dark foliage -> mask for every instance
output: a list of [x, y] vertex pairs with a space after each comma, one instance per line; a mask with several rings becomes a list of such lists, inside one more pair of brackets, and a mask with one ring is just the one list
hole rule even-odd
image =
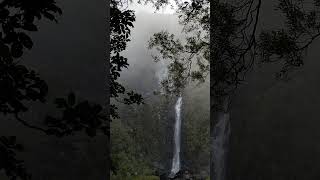
[[[186, 36], [186, 42], [181, 41], [180, 39], [176, 38], [174, 34], [170, 34], [166, 31], [162, 31], [156, 34], [149, 40], [149, 49], [155, 48], [159, 53], [159, 55], [154, 55], [154, 60], [158, 61], [161, 59], [166, 60], [170, 60], [171, 62], [168, 67], [169, 74], [167, 79], [162, 82], [167, 93], [180, 93], [180, 92], [190, 80], [193, 81], [204, 82], [209, 72], [209, 1], [203, 1], [187, 2], [177, 3], [178, 8], [177, 12], [179, 17], [180, 24], [183, 25], [183, 32]], [[160, 8], [169, 2], [165, 2], [155, 1], [154, 4], [156, 8]]]
[[[139, 104], [143, 103], [143, 99], [141, 95], [134, 92], [133, 91], [127, 92], [124, 86], [117, 81], [123, 68], [128, 68], [129, 64], [128, 63], [128, 59], [122, 56], [121, 52], [125, 50], [128, 42], [130, 41], [130, 35], [131, 31], [130, 28], [134, 28], [133, 23], [135, 19], [134, 11], [130, 10], [122, 10], [124, 2], [120, 1], [112, 0], [110, 6], [110, 11], [111, 15], [110, 20], [110, 46], [111, 44], [110, 53], [110, 69], [110, 90], [111, 98], [115, 100], [129, 105], [132, 104]], [[119, 114], [118, 114], [116, 105], [112, 104], [110, 106], [110, 114], [112, 118], [119, 118]]]
[[[46, 82], [41, 79], [35, 71], [27, 67], [20, 62], [20, 58], [25, 50], [30, 50], [34, 44], [27, 32], [33, 31], [37, 31], [36, 19], [46, 18], [50, 20], [56, 21], [56, 15], [62, 13], [61, 9], [56, 5], [55, 1], [51, 0], [38, 1], [38, 0], [29, 1], [13, 0], [5, 0], [0, 3], [0, 20], [1, 24], [0, 41], [0, 112], [4, 115], [14, 115], [21, 122], [29, 127], [33, 127], [19, 118], [17, 114], [28, 111], [27, 102], [34, 101], [45, 102], [48, 89]], [[0, 164], [0, 171], [4, 170], [7, 176], [13, 180], [18, 179], [30, 179], [31, 175], [26, 172], [23, 161], [16, 159], [16, 151], [21, 151], [23, 147], [19, 144], [16, 144], [16, 137], [6, 137], [2, 136], [0, 140], [0, 155], [1, 159]]]
[[[24, 65], [21, 61], [24, 51], [32, 49], [34, 43], [28, 33], [38, 31], [37, 20], [46, 19], [57, 22], [57, 15], [61, 15], [62, 11], [56, 4], [55, 0], [33, 0], [29, 1], [21, 0], [5, 0], [0, 3], [0, 20], [1, 24], [0, 41], [0, 112], [6, 116], [14, 116], [16, 120], [28, 128], [40, 131], [48, 135], [54, 135], [60, 137], [68, 135], [72, 135], [76, 132], [84, 131], [91, 137], [97, 135], [99, 131], [107, 135], [109, 134], [109, 119], [101, 105], [84, 101], [77, 102], [74, 93], [70, 93], [67, 98], [57, 98], [55, 102], [57, 109], [61, 111], [61, 117], [56, 117], [47, 114], [44, 127], [35, 126], [21, 118], [19, 115], [29, 110], [28, 103], [34, 101], [45, 103], [48, 90], [48, 85], [41, 78], [37, 72]], [[122, 2], [111, 1], [111, 17], [110, 21], [111, 27], [111, 63], [110, 72], [111, 98], [115, 98], [124, 93], [123, 103], [128, 104], [142, 104], [142, 96], [132, 91], [127, 92], [124, 87], [116, 81], [120, 76], [121, 69], [128, 67], [127, 59], [120, 55], [121, 51], [125, 50], [130, 34], [130, 27], [135, 19], [133, 11], [127, 10], [120, 10], [119, 7]], [[3, 159], [0, 170], [5, 170], [8, 176], [12, 179], [30, 179], [31, 176], [26, 173], [23, 162], [15, 159], [15, 151], [22, 150], [20, 145], [15, 145], [15, 138], [2, 137], [0, 142], [1, 150], [1, 160]], [[116, 105], [111, 105], [111, 117], [118, 117]]]
[[304, 53], [311, 44], [316, 39], [320, 36], [320, 19], [319, 2], [317, 1], [310, 2], [306, 1], [295, 1], [279, 0], [277, 10], [281, 12], [286, 18], [285, 25], [283, 28], [274, 30], [263, 31], [260, 35], [260, 42], [257, 43], [260, 49], [259, 53], [260, 53], [263, 62], [281, 62], [283, 65], [280, 71], [277, 75], [277, 77], [286, 79], [289, 72], [304, 64], [303, 57], [304, 57]]
[[4, 114], [24, 112], [28, 110], [25, 104], [28, 101], [37, 101], [44, 102], [48, 89], [47, 85], [39, 76], [35, 71], [25, 66], [20, 62], [20, 58], [23, 54], [24, 50], [32, 49], [33, 43], [27, 32], [33, 31], [37, 31], [36, 19], [46, 18], [50, 20], [56, 20], [55, 15], [62, 13], [60, 8], [58, 8], [53, 0], [37, 1], [10, 1], [6, 0], [0, 3], [0, 19], [2, 30], [0, 33], [0, 74], [0, 83], [1, 89], [0, 94], [0, 109]]
[[14, 180], [19, 178], [24, 180], [28, 180], [31, 179], [31, 175], [27, 173], [24, 163], [22, 160], [17, 160], [16, 157], [16, 152], [21, 150], [22, 152], [23, 148], [21, 144], [17, 144], [15, 135], [10, 137], [1, 136], [0, 139], [0, 170], [5, 172], [5, 174], [11, 179], [9, 180]]
[[58, 117], [46, 116], [45, 124], [49, 127], [45, 132], [50, 135], [52, 134], [56, 135], [60, 137], [66, 135], [71, 135], [79, 131], [85, 130], [88, 136], [93, 137], [97, 135], [97, 131], [100, 130], [106, 135], [108, 135], [109, 126], [107, 116], [106, 114], [103, 114], [103, 108], [98, 104], [90, 103], [87, 101], [83, 101], [76, 103], [76, 99], [74, 94], [70, 93], [67, 98], [56, 98], [55, 103], [57, 108], [61, 109], [62, 113], [62, 117], [56, 118]]
[[[100, 131], [108, 135], [108, 117], [104, 112], [102, 106], [97, 104], [86, 101], [77, 102], [74, 94], [70, 93], [66, 99], [61, 98], [57, 98], [55, 102], [62, 115], [61, 117], [55, 117], [48, 115], [44, 122], [46, 126], [42, 127], [33, 125], [20, 117], [20, 115], [29, 110], [28, 105], [32, 102], [37, 101], [45, 104], [48, 91], [48, 85], [40, 76], [36, 71], [24, 65], [21, 58], [25, 51], [33, 49], [33, 41], [28, 33], [38, 31], [37, 21], [44, 19], [51, 21], [57, 22], [57, 17], [62, 14], [62, 10], [59, 8], [54, 0], [3, 0], [0, 4], [0, 21], [1, 25], [0, 38], [0, 114], [5, 117], [12, 116], [25, 127], [40, 131], [48, 135], [54, 135], [60, 137], [67, 135], [71, 135], [79, 131], [85, 131], [89, 137], [95, 136]], [[16, 137], [6, 137], [2, 136], [0, 140], [0, 172], [4, 171], [9, 178], [13, 180], [18, 179], [28, 180], [32, 176], [26, 172], [23, 161], [16, 159], [16, 153], [23, 150], [21, 145], [16, 143]]]

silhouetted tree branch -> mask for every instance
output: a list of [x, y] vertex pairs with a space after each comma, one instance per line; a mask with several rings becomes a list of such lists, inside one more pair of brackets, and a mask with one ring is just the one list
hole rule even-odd
[[[111, 58], [110, 61], [110, 82], [111, 99], [117, 99], [116, 101], [124, 102], [124, 103], [129, 105], [132, 104], [139, 104], [143, 103], [143, 99], [141, 95], [132, 91], [128, 92], [123, 85], [118, 82], [118, 79], [123, 68], [128, 68], [129, 64], [127, 58], [123, 57], [120, 53], [126, 49], [127, 44], [130, 40], [131, 28], [134, 28], [133, 23], [135, 19], [134, 11], [123, 8], [125, 2], [112, 0], [110, 6], [111, 15], [110, 24], [110, 42], [111, 48], [109, 53]], [[111, 107], [110, 114], [112, 118], [120, 118], [115, 104], [111, 104], [110, 109]], [[118, 99], [123, 97], [123, 101]]]
[[16, 114], [14, 115], [17, 121], [18, 121], [23, 125], [31, 129], [32, 129], [43, 132], [43, 133], [47, 134], [47, 130], [41, 127], [33, 125], [24, 120], [20, 118], [18, 114]]

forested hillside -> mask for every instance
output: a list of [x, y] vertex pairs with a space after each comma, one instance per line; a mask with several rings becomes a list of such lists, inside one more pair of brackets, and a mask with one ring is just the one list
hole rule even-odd
[[[128, 58], [129, 68], [121, 74], [121, 81], [127, 88], [132, 89], [143, 95], [145, 104], [141, 105], [128, 106], [119, 104], [120, 119], [115, 119], [111, 124], [112, 161], [115, 165], [116, 170], [112, 177], [114, 179], [124, 179], [141, 178], [144, 176], [157, 178], [161, 175], [170, 172], [173, 151], [173, 135], [175, 118], [174, 109], [175, 101], [177, 97], [173, 95], [166, 96], [161, 91], [161, 80], [162, 76], [167, 76], [165, 70], [166, 66], [166, 62], [154, 62], [151, 55], [155, 52], [147, 49], [148, 41], [153, 34], [162, 30], [167, 30], [172, 33], [179, 35], [182, 30], [178, 25], [176, 16], [167, 14], [147, 14], [142, 12], [136, 14], [136, 21], [133, 28], [131, 41], [123, 54]], [[206, 178], [209, 174], [209, 102], [209, 81], [204, 82], [206, 83], [198, 84], [191, 83], [183, 92], [182, 121], [181, 159], [183, 168], [187, 169], [199, 178]]]

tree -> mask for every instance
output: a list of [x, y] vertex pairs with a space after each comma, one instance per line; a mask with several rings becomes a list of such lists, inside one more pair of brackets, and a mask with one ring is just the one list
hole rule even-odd
[[[188, 2], [176, 5], [180, 8], [176, 11], [179, 15], [180, 24], [184, 25], [183, 33], [185, 33], [185, 43], [178, 39], [172, 34], [166, 31], [162, 31], [156, 34], [150, 39], [149, 44], [150, 49], [154, 48], [158, 51], [160, 55], [154, 55], [154, 60], [157, 61], [161, 59], [166, 60], [172, 60], [168, 67], [169, 75], [162, 83], [168, 93], [178, 93], [183, 88], [190, 79], [194, 81], [204, 82], [209, 72], [209, 39], [209, 2], [207, 1], [200, 5], [196, 5], [195, 10], [191, 10], [192, 6]], [[194, 11], [198, 11], [198, 13], [194, 13]]]
[[[266, 29], [258, 30], [258, 25], [261, 20], [260, 15], [261, 9], [263, 4], [261, 0], [245, 0], [221, 1], [194, 0], [190, 1], [174, 1], [178, 8], [177, 13], [179, 14], [180, 22], [185, 27], [184, 31], [187, 36], [186, 42], [183, 44], [172, 35], [167, 32], [161, 32], [154, 35], [150, 42], [150, 48], [156, 48], [160, 54], [162, 59], [168, 59], [172, 61], [169, 67], [170, 74], [168, 78], [164, 83], [169, 89], [174, 91], [182, 87], [190, 80], [200, 80], [200, 82], [209, 70], [204, 63], [198, 63], [199, 59], [207, 60], [210, 65], [211, 102], [212, 102], [211, 109], [214, 113], [211, 120], [211, 133], [212, 143], [215, 143], [216, 136], [222, 136], [227, 134], [215, 134], [216, 128], [222, 128], [221, 132], [229, 131], [230, 128], [228, 115], [231, 107], [232, 98], [241, 83], [245, 80], [247, 72], [252, 69], [257, 61], [264, 63], [280, 63], [281, 67], [276, 77], [283, 80], [287, 79], [291, 72], [304, 64], [303, 57], [306, 50], [320, 35], [319, 1], [291, 0], [278, 0], [277, 11], [285, 16], [284, 26], [278, 29], [264, 30]], [[212, 148], [211, 171], [211, 179], [226, 179], [226, 170], [225, 160], [226, 156], [219, 160], [217, 155]], [[152, 1], [156, 7], [161, 7], [170, 3], [167, 1]], [[224, 147], [229, 145], [227, 139], [222, 147], [214, 147], [227, 152]], [[190, 72], [193, 62], [200, 71]], [[206, 41], [210, 33], [210, 42]], [[210, 7], [210, 19], [209, 16], [209, 5]], [[225, 125], [221, 126], [222, 120]], [[200, 29], [205, 31], [200, 32]]]
[[[134, 11], [125, 9], [125, 2], [113, 0], [111, 0], [110, 9], [111, 14], [110, 21], [110, 46], [111, 44], [110, 53], [110, 70], [109, 83], [110, 87], [110, 91], [111, 97], [110, 98], [122, 103], [130, 105], [131, 104], [139, 104], [143, 103], [143, 99], [141, 95], [136, 93], [132, 91], [127, 91], [124, 86], [117, 81], [123, 68], [128, 68], [129, 65], [126, 58], [121, 55], [121, 52], [125, 50], [127, 44], [130, 40], [130, 35], [131, 31], [130, 28], [134, 27], [133, 23], [135, 19]], [[119, 115], [117, 111], [117, 106], [114, 104], [110, 104], [110, 114], [112, 118], [119, 118]]]

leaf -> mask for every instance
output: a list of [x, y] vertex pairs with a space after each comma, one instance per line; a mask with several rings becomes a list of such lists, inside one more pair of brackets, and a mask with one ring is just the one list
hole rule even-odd
[[24, 33], [19, 33], [19, 40], [22, 42], [23, 46], [29, 49], [31, 49], [33, 47], [33, 43], [30, 37]]
[[23, 74], [27, 74], [28, 72], [28, 70], [26, 66], [22, 65], [16, 65], [15, 67], [15, 71], [18, 73]]
[[44, 17], [45, 17], [50, 20], [52, 21], [56, 21], [55, 16], [47, 12], [45, 12], [43, 13]]
[[23, 47], [20, 43], [16, 42], [12, 44], [11, 49], [11, 54], [14, 58], [18, 58], [22, 56], [23, 52]]
[[132, 22], [127, 22], [128, 26], [134, 27]]
[[36, 90], [31, 88], [27, 88], [29, 89], [26, 89], [26, 96], [28, 96], [31, 100], [36, 101], [38, 98], [39, 100], [39, 92]]

